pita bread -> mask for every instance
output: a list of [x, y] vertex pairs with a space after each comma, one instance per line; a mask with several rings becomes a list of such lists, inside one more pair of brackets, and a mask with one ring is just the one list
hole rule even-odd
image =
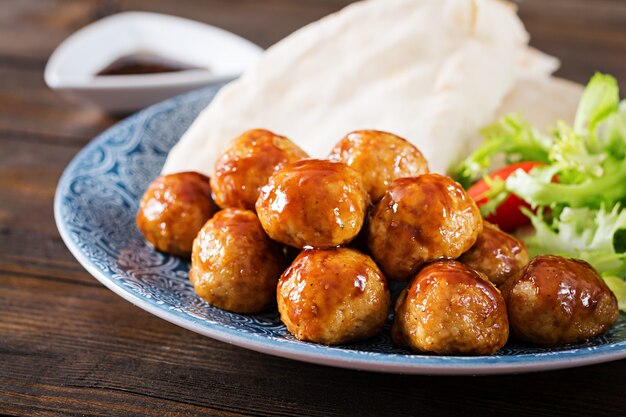
[[[491, 121], [504, 108], [525, 111], [539, 117], [536, 107], [539, 96], [551, 91], [571, 98], [574, 90], [549, 76], [558, 66], [557, 60], [527, 47], [528, 36], [511, 3], [494, 0], [365, 0], [302, 28], [267, 50], [258, 63], [239, 79], [224, 87], [197, 119], [169, 154], [162, 173], [194, 170], [211, 176], [216, 155], [235, 137], [250, 128], [265, 128], [290, 138], [313, 157], [325, 157], [333, 145], [348, 132], [359, 129], [378, 129], [395, 133], [413, 142], [426, 156], [432, 171], [443, 172], [467, 153], [475, 143], [477, 129]], [[570, 114], [554, 107], [555, 113]]]

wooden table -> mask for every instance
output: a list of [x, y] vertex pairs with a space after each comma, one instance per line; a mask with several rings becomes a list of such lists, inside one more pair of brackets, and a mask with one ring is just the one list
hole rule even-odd
[[[91, 415], [338, 415], [503, 415], [626, 415], [626, 360], [576, 369], [515, 376], [485, 377], [436, 377], [375, 374], [311, 365], [259, 354], [205, 338], [165, 322], [131, 305], [98, 283], [72, 257], [58, 235], [51, 213], [55, 186], [64, 167], [89, 140], [116, 121], [92, 109], [65, 101], [44, 86], [42, 75], [47, 56], [62, 39], [88, 22], [119, 10], [148, 10], [180, 15], [223, 27], [267, 47], [297, 28], [347, 4], [349, 0], [126, 0], [120, 1], [0, 0], [0, 413], [30, 416], [60, 414]], [[621, 78], [622, 89], [626, 92], [626, 2], [622, 0], [527, 0], [521, 3], [521, 15], [533, 37], [533, 44], [563, 59], [559, 75], [584, 83], [595, 70], [607, 71]]]

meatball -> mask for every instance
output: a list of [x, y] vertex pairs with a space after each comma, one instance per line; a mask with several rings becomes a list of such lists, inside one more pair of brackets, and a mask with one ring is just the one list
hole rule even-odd
[[272, 175], [267, 186], [263, 187], [256, 205], [256, 209], [263, 227], [272, 239], [299, 248], [311, 247], [326, 248], [346, 244], [356, 237], [363, 225], [369, 202], [369, 198], [363, 186], [360, 175], [345, 164], [322, 160], [308, 159], [289, 164]]
[[491, 282], [498, 286], [504, 283], [507, 279], [515, 274], [528, 263], [529, 258], [526, 246], [522, 241], [509, 234], [502, 231], [496, 225], [483, 221], [483, 231], [479, 234], [476, 242], [472, 248], [461, 256], [459, 260], [473, 269], [483, 273], [488, 277]]
[[281, 319], [289, 331], [298, 339], [332, 345], [365, 339], [379, 333], [382, 329], [387, 317], [390, 304], [390, 295], [385, 278], [370, 257], [348, 247], [331, 250], [307, 250], [302, 252], [280, 278], [277, 290], [278, 307]]
[[583, 261], [555, 256], [537, 256], [524, 269], [505, 283], [501, 288], [507, 304], [512, 335], [521, 340], [544, 346], [581, 342], [605, 332], [618, 318], [618, 306], [616, 298], [592, 266]]
[[150, 185], [140, 201], [140, 206], [136, 219], [137, 227], [147, 240], [158, 250], [180, 256], [189, 256], [191, 252], [193, 241], [199, 231], [208, 219], [212, 217], [219, 209], [212, 200], [209, 178], [201, 174], [193, 172], [184, 172], [157, 177]]
[[226, 209], [219, 212], [204, 225], [194, 242], [189, 277], [198, 295], [212, 305], [222, 309], [238, 313], [256, 313], [267, 309], [275, 303], [276, 284], [286, 265], [283, 256], [282, 248], [266, 236], [254, 212], [241, 209]]
[[382, 199], [371, 210], [366, 228], [366, 240], [372, 255], [388, 278], [401, 281], [406, 280], [424, 263], [443, 258], [457, 258], [473, 246], [483, 227], [480, 213], [473, 199], [469, 197], [461, 186], [448, 177], [435, 174], [426, 174], [413, 178], [403, 178], [394, 180]]
[[420, 271], [401, 294], [397, 301], [392, 331], [392, 336], [395, 343], [419, 352], [429, 352], [456, 355], [464, 354], [483, 355], [492, 354], [504, 346], [508, 338], [509, 330], [505, 301], [496, 287], [481, 274], [456, 261], [446, 260], [430, 264]]
[[265, 185], [272, 174], [286, 163], [306, 158], [307, 154], [287, 138], [273, 133], [267, 130], [255, 129], [246, 132], [233, 140], [228, 148], [217, 158], [211, 182], [216, 203], [222, 208], [234, 207], [253, 210], [261, 187]]
[[429, 172], [427, 162], [420, 151], [405, 139], [390, 133], [373, 130], [362, 130], [350, 133], [345, 137], [331, 150], [328, 159], [334, 161], [345, 163], [361, 174], [365, 188], [369, 194], [372, 201], [377, 202], [382, 197], [392, 181], [397, 178], [418, 176]]

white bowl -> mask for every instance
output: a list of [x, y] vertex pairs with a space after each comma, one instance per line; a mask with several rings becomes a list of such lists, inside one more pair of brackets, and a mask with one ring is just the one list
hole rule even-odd
[[[178, 94], [197, 88], [237, 78], [243, 71], [254, 63], [262, 52], [261, 48], [234, 34], [212, 26], [182, 18], [147, 12], [125, 12], [102, 19], [78, 31], [66, 39], [52, 54], [46, 66], [44, 78], [49, 87], [71, 97], [93, 103], [110, 112], [127, 112], [136, 110]], [[203, 69], [154, 74], [95, 76], [99, 71], [118, 58], [141, 51], [145, 51]]]

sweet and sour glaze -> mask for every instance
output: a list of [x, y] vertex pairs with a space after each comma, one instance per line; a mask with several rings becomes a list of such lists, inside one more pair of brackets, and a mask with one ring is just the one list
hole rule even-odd
[[287, 163], [303, 159], [309, 157], [306, 153], [287, 138], [264, 129], [254, 129], [246, 132], [233, 140], [225, 151], [217, 158], [211, 182], [216, 203], [222, 208], [234, 207], [253, 210], [261, 187], [267, 183], [270, 176], [278, 169]]
[[390, 304], [390, 295], [385, 278], [374, 262], [368, 256], [348, 247], [331, 250], [307, 250], [302, 252], [282, 275], [278, 284], [277, 293], [278, 306], [282, 321], [291, 333], [299, 339], [332, 345], [368, 338], [380, 332], [386, 320]]
[[425, 263], [443, 258], [455, 259], [472, 247], [483, 228], [482, 218], [476, 205], [461, 186], [448, 177], [436, 174], [425, 174], [418, 177], [396, 179], [380, 201], [374, 206], [369, 215], [366, 233], [367, 244], [374, 258], [389, 279], [406, 280]]
[[141, 199], [136, 219], [137, 227], [147, 240], [158, 250], [175, 255], [186, 257], [190, 255], [194, 238], [207, 220], [219, 210], [213, 201], [208, 177], [194, 172], [183, 172], [175, 174], [160, 176], [151, 183]]
[[197, 294], [211, 304], [222, 309], [239, 313], [254, 313], [263, 311], [274, 305], [277, 281], [286, 266], [282, 249], [278, 244], [270, 240], [264, 232], [254, 212], [241, 209], [226, 209], [219, 212], [205, 224], [194, 241], [191, 266], [189, 276]]
[[265, 230], [272, 239], [297, 248], [313, 247], [318, 248], [328, 248], [346, 244], [356, 237], [362, 227], [369, 204], [369, 198], [363, 186], [360, 175], [348, 166], [342, 163], [313, 159], [308, 159], [288, 164], [271, 176], [267, 185], [262, 188], [256, 207], [259, 218]]
[[445, 260], [432, 263], [422, 269], [409, 284], [397, 300], [392, 335], [394, 342], [399, 345], [408, 347], [415, 351], [454, 355], [466, 354], [479, 355], [492, 354], [505, 345], [508, 338], [509, 330], [505, 301], [496, 287], [481, 274], [456, 261]]
[[416, 147], [404, 139], [391, 133], [373, 130], [360, 130], [349, 133], [334, 146], [327, 158], [332, 161], [343, 162], [361, 174], [365, 188], [373, 202], [380, 200], [392, 181], [399, 178], [418, 176], [429, 172], [427, 161]]

